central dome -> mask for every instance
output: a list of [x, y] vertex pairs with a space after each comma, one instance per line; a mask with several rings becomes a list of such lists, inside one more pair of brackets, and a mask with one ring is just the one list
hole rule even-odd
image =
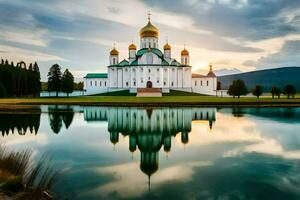
[[141, 38], [148, 37], [153, 37], [158, 38], [159, 34], [159, 32], [157, 28], [153, 25], [152, 24], [150, 21], [150, 19], [148, 23], [148, 24], [141, 29], [140, 32], [140, 36]]

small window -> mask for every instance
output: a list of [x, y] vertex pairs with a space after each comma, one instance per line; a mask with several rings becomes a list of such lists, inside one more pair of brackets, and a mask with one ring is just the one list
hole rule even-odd
[[90, 81], [90, 86], [92, 86], [92, 81]]
[[97, 81], [95, 81], [95, 86], [97, 86]]
[[173, 67], [172, 71], [174, 72], [175, 70]]
[[207, 81], [207, 86], [209, 86], [209, 81]]
[[157, 72], [159, 72], [159, 68], [157, 68]]
[[128, 87], [128, 82], [126, 82], [126, 86]]
[[151, 73], [151, 69], [148, 69], [148, 72]]
[[125, 72], [128, 72], [128, 69], [126, 67]]
[[133, 73], [134, 72], [137, 70], [133, 69]]
[[102, 84], [102, 83], [100, 80], [100, 88]]
[[106, 85], [106, 80], [105, 82], [105, 87]]
[[164, 85], [166, 85], [166, 82], [164, 82]]
[[141, 79], [141, 83], [143, 83], [143, 79]]
[[150, 80], [150, 77], [148, 77], [148, 80]]
[[201, 81], [201, 86], [203, 86], [203, 81]]
[[136, 86], [136, 82], [134, 82], [133, 85]]
[[195, 81], [195, 86], [197, 86], [197, 81]]
[[159, 79], [157, 79], [157, 83], [159, 83]]
[[174, 84], [175, 83], [171, 82], [171, 86], [174, 86]]

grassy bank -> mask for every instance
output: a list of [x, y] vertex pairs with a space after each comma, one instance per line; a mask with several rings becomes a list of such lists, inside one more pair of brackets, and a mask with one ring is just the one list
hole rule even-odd
[[124, 106], [300, 106], [300, 98], [290, 99], [284, 98], [276, 99], [278, 98], [273, 99], [269, 97], [265, 97], [258, 99], [253, 97], [233, 98], [224, 97], [204, 96], [164, 96], [159, 98], [155, 97], [146, 97], [123, 96], [85, 96], [83, 97], [57, 98], [20, 98], [0, 99], [0, 108], [5, 107], [9, 105], [49, 105], [53, 104], [72, 105], [93, 105]]

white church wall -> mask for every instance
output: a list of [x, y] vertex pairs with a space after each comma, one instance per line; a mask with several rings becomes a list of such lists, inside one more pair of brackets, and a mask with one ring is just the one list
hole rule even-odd
[[123, 69], [121, 68], [117, 68], [117, 87], [119, 88], [123, 88]]
[[205, 77], [201, 78], [192, 78], [192, 92], [203, 94], [211, 95], [215, 95], [216, 93], [217, 79], [218, 78], [210, 77]]
[[106, 78], [86, 78], [84, 84], [84, 89], [86, 90], [85, 95], [90, 95], [95, 94], [106, 93], [108, 90], [108, 79]]
[[115, 68], [109, 67], [108, 70], [109, 86], [111, 88], [116, 88], [117, 86], [117, 68]]
[[147, 52], [149, 53], [146, 53], [142, 56], [139, 58], [138, 59], [138, 65], [144, 65], [148, 64], [152, 65], [153, 64], [160, 65], [161, 63], [161, 58], [160, 58], [155, 54], [151, 52]]
[[131, 88], [137, 88], [137, 68], [136, 67], [132, 67], [131, 69], [130, 67], [131, 75]]
[[130, 88], [131, 84], [131, 71], [129, 67], [124, 67], [123, 70], [123, 87], [127, 89]]

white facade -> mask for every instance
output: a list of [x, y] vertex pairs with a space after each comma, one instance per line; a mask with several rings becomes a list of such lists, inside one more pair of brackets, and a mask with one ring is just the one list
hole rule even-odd
[[164, 51], [159, 50], [158, 45], [158, 39], [159, 31], [151, 24], [150, 19], [147, 25], [141, 29], [140, 34], [141, 38], [140, 43], [140, 48], [137, 52], [134, 44], [129, 45], [128, 60], [125, 59], [119, 62], [119, 53], [115, 48], [110, 52], [110, 56], [109, 58], [110, 64], [107, 68], [107, 74], [88, 74], [85, 76], [84, 87], [86, 94], [95, 94], [109, 92], [113, 91], [128, 90], [133, 93], [136, 93], [138, 88], [160, 88], [163, 93], [167, 93], [171, 90], [176, 90], [214, 95], [217, 85], [217, 78], [214, 74], [211, 67], [209, 74], [205, 76], [197, 74], [192, 74], [192, 66], [190, 66], [190, 58], [189, 53], [185, 48], [181, 53], [181, 62], [176, 61], [175, 59], [171, 57], [171, 46], [167, 43], [164, 47]]

